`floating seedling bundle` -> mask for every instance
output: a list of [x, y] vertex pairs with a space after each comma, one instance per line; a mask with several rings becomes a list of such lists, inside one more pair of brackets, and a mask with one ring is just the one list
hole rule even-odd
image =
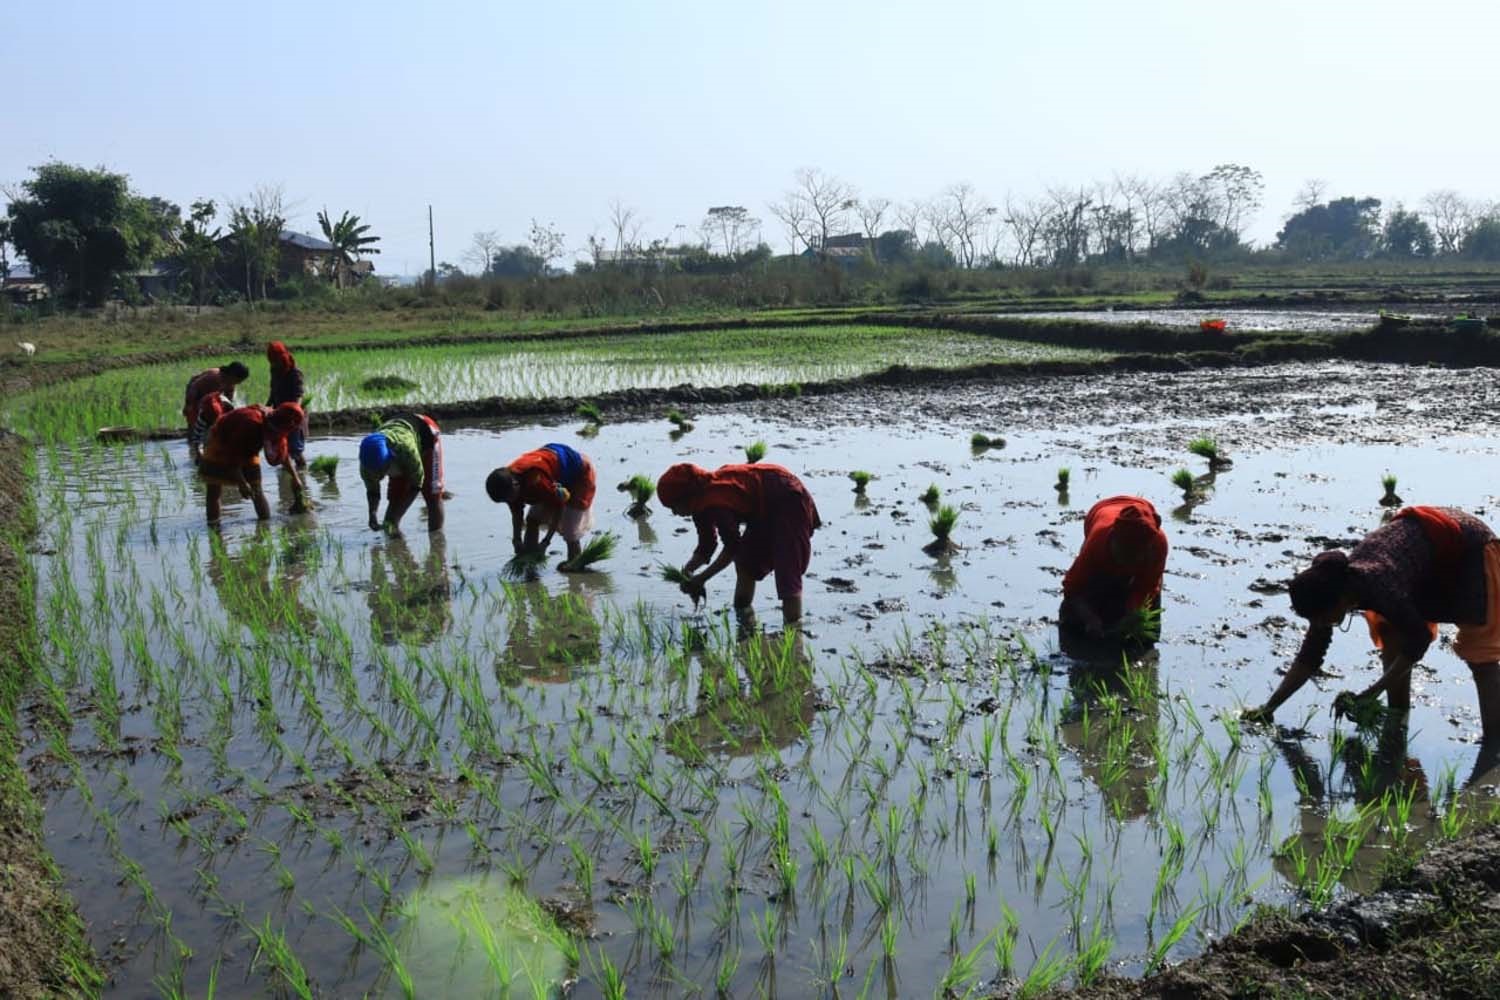
[[576, 557], [564, 564], [570, 569], [576, 571], [588, 570], [595, 564], [612, 557], [619, 538], [614, 532], [607, 531], [595, 535], [580, 551]]
[[977, 453], [994, 448], [1002, 448], [1006, 445], [1004, 438], [997, 435], [991, 435], [981, 432], [975, 432], [971, 437], [970, 441], [971, 449]]
[[854, 485], [854, 492], [863, 495], [869, 482], [873, 479], [873, 475], [867, 471], [859, 470], [849, 472], [849, 477]]
[[1233, 463], [1223, 454], [1214, 438], [1205, 436], [1196, 438], [1189, 442], [1188, 448], [1189, 452], [1207, 460], [1211, 472], [1226, 468]]
[[627, 510], [627, 515], [636, 518], [647, 516], [649, 512], [648, 503], [655, 493], [655, 484], [647, 475], [635, 474], [625, 481], [619, 484], [617, 488], [620, 492], [628, 493], [632, 499], [632, 503]]
[[923, 550], [930, 555], [936, 556], [954, 552], [958, 546], [952, 540], [951, 535], [959, 516], [959, 511], [951, 505], [942, 505], [929, 521], [929, 527], [934, 538]]

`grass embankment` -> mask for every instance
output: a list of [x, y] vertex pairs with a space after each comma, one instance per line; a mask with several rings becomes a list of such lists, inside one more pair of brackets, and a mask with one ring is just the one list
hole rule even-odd
[[[303, 352], [298, 361], [308, 378], [309, 408], [316, 412], [448, 403], [497, 397], [520, 400], [583, 397], [629, 389], [663, 389], [673, 386], [776, 385], [849, 379], [897, 365], [913, 368], [957, 368], [974, 365], [1053, 361], [1091, 361], [1108, 357], [1098, 350], [938, 329], [844, 324], [797, 327], [753, 327], [441, 346]], [[198, 359], [114, 370], [20, 394], [5, 404], [3, 416], [46, 441], [89, 437], [100, 427], [170, 428], [179, 425], [183, 385], [206, 364]], [[250, 365], [253, 376], [237, 395], [244, 401], [263, 401], [266, 389], [265, 361], [258, 353], [247, 351], [221, 357]], [[393, 377], [416, 385], [408, 390], [367, 389], [365, 384], [390, 385]]]
[[41, 813], [17, 761], [20, 745], [17, 711], [27, 680], [25, 665], [35, 661], [29, 650], [36, 643], [33, 574], [24, 546], [35, 520], [29, 490], [30, 448], [20, 437], [0, 429], [0, 994], [9, 997], [93, 996], [102, 983], [83, 926], [42, 844]]

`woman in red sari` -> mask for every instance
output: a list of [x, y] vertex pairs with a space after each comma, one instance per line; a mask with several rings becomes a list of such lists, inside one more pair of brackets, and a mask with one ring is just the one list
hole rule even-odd
[[1096, 638], [1118, 634], [1135, 612], [1146, 607], [1159, 607], [1168, 544], [1160, 526], [1161, 520], [1152, 503], [1140, 497], [1121, 495], [1099, 501], [1088, 511], [1084, 523], [1084, 544], [1063, 580], [1064, 596], [1059, 616], [1061, 626]]
[[802, 617], [802, 579], [810, 562], [812, 534], [821, 523], [814, 501], [800, 480], [784, 467], [762, 463], [725, 465], [712, 472], [686, 462], [670, 467], [658, 480], [657, 497], [678, 516], [692, 516], [698, 535], [698, 547], [682, 569], [689, 579], [681, 585], [685, 593], [702, 595], [705, 583], [733, 562], [736, 572], [734, 607], [743, 613], [749, 611], [757, 582], [774, 573], [785, 622], [792, 625]]
[[201, 477], [205, 480], [207, 519], [211, 525], [220, 520], [222, 492], [225, 485], [237, 488], [242, 496], [251, 499], [258, 518], [263, 521], [270, 517], [270, 507], [261, 485], [260, 457], [263, 450], [268, 464], [285, 467], [291, 478], [296, 496], [293, 513], [305, 510], [303, 486], [294, 463], [288, 461], [288, 435], [303, 424], [304, 413], [296, 403], [285, 403], [273, 410], [263, 406], [248, 406], [233, 410], [222, 417], [210, 428], [198, 467]]

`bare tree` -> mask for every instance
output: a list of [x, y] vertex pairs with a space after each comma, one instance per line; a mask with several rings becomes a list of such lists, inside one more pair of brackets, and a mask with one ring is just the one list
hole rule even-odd
[[635, 209], [624, 205], [619, 198], [614, 198], [609, 205], [609, 223], [615, 234], [614, 251], [617, 259], [626, 251], [639, 245], [643, 221]]
[[898, 204], [893, 211], [901, 228], [911, 233], [912, 237], [919, 245], [923, 242], [921, 230], [922, 225], [927, 218], [927, 205], [922, 199], [912, 199]]
[[1090, 253], [1089, 212], [1094, 203], [1094, 193], [1084, 186], [1075, 190], [1064, 188], [1051, 188], [1045, 193], [1048, 200], [1047, 218], [1041, 232], [1046, 262], [1056, 267], [1070, 267], [1082, 263]]
[[531, 249], [540, 262], [544, 277], [552, 262], [562, 255], [565, 244], [565, 239], [562, 233], [556, 229], [555, 224], [540, 225], [533, 217], [529, 237]]
[[857, 206], [857, 190], [850, 184], [818, 169], [804, 167], [795, 172], [795, 186], [771, 210], [789, 231], [793, 229], [790, 218], [800, 219], [796, 237], [811, 247], [815, 241], [818, 248], [825, 246], [830, 235], [847, 226], [848, 213]]
[[483, 276], [490, 272], [495, 254], [501, 245], [498, 231], [475, 231], [469, 248], [463, 259], [474, 267], [476, 274]]
[[891, 200], [881, 197], [858, 200], [855, 210], [859, 217], [867, 239], [872, 242], [880, 235], [882, 222], [891, 207]]
[[1209, 188], [1221, 212], [1216, 221], [1238, 240], [1242, 235], [1249, 220], [1261, 206], [1264, 183], [1262, 175], [1257, 171], [1247, 166], [1229, 163], [1216, 166], [1201, 179]]
[[760, 224], [760, 220], [749, 213], [748, 209], [742, 206], [727, 205], [710, 207], [700, 227], [705, 240], [705, 246], [711, 248], [714, 242], [718, 243], [724, 255], [732, 256], [744, 250], [751, 234]]
[[791, 254], [796, 255], [799, 242], [805, 246], [811, 248], [815, 232], [811, 227], [812, 219], [809, 208], [805, 200], [796, 192], [788, 192], [778, 201], [768, 205], [768, 210], [782, 225], [788, 236]]
[[937, 203], [941, 208], [943, 223], [951, 239], [951, 249], [962, 268], [974, 268], [980, 261], [981, 251], [986, 241], [985, 236], [996, 214], [996, 209], [966, 181], [952, 185], [944, 191]]
[[1300, 211], [1305, 211], [1322, 203], [1325, 195], [1329, 188], [1328, 182], [1319, 178], [1309, 178], [1303, 182], [1293, 199], [1293, 207]]
[[1044, 206], [1033, 200], [1016, 200], [1008, 195], [1001, 218], [1004, 225], [1009, 231], [1013, 248], [1013, 264], [1020, 267], [1037, 266], [1041, 233], [1045, 227], [1048, 215]]
[[1439, 189], [1425, 196], [1421, 204], [1422, 214], [1427, 218], [1437, 239], [1438, 251], [1444, 254], [1457, 253], [1462, 245], [1463, 238], [1472, 226], [1476, 216], [1476, 206], [1453, 189]]

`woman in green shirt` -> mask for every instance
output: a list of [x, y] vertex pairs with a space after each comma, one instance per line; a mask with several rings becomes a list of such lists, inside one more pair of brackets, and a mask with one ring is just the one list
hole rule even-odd
[[[430, 416], [412, 413], [397, 416], [384, 421], [376, 431], [362, 439], [359, 455], [361, 476], [365, 482], [371, 530], [385, 530], [393, 535], [400, 535], [399, 522], [420, 492], [427, 505], [429, 532], [441, 531], [444, 523], [442, 442], [438, 425]], [[387, 508], [383, 522], [377, 519], [381, 479], [390, 476], [387, 491]]]

